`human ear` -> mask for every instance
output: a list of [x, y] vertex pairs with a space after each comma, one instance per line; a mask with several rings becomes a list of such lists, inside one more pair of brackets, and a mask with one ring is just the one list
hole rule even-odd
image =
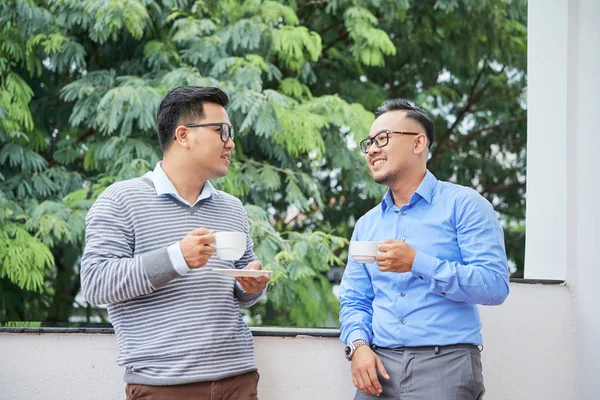
[[419, 134], [414, 141], [413, 148], [413, 152], [416, 154], [421, 153], [427, 149], [427, 139], [426, 135], [422, 134]]
[[178, 125], [175, 131], [175, 140], [179, 142], [182, 146], [187, 148], [189, 147], [188, 140], [189, 139], [188, 134], [188, 130], [185, 126], [181, 125]]

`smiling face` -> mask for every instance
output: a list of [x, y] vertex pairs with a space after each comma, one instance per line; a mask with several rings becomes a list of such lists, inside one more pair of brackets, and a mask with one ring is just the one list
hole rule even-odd
[[369, 137], [374, 137], [379, 133], [386, 130], [401, 132], [413, 132], [420, 133], [420, 135], [412, 135], [390, 134], [388, 144], [380, 148], [373, 144], [369, 147], [365, 158], [375, 181], [389, 187], [395, 182], [410, 174], [414, 170], [422, 167], [426, 161], [427, 153], [427, 140], [424, 127], [414, 120], [406, 117], [406, 111], [399, 110], [386, 112], [378, 117], [371, 126]]
[[[193, 167], [194, 170], [206, 180], [226, 176], [230, 162], [231, 153], [235, 146], [233, 141], [230, 137], [225, 143], [221, 139], [219, 126], [192, 127], [190, 128], [179, 125], [177, 129], [179, 141], [187, 151], [179, 155], [186, 158], [185, 163]], [[223, 122], [231, 124], [227, 113], [223, 107], [215, 103], [207, 102], [203, 102], [203, 117], [188, 121], [180, 121], [181, 124], [214, 123]]]

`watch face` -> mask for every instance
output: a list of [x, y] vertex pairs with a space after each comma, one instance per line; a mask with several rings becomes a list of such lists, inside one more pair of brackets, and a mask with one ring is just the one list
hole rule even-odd
[[351, 347], [352, 346], [349, 345], [345, 346], [345, 356], [348, 357], [350, 356], [351, 352]]

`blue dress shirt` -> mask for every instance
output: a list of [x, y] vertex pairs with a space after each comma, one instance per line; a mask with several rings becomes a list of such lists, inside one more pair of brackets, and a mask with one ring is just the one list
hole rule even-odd
[[376, 262], [364, 264], [349, 258], [340, 287], [340, 309], [341, 339], [345, 344], [361, 338], [380, 347], [395, 348], [409, 346], [451, 345], [459, 343], [482, 344], [480, 319], [477, 304], [496, 305], [504, 301], [509, 291], [509, 275], [502, 228], [491, 204], [475, 190], [447, 182], [438, 181], [432, 173], [428, 171], [409, 203], [399, 208], [395, 204], [390, 190], [386, 193], [382, 202], [357, 221], [352, 240], [363, 241], [403, 240], [417, 252], [411, 272], [401, 273], [380, 271]]

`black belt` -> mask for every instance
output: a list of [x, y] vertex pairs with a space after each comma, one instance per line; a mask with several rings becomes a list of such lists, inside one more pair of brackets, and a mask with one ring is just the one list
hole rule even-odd
[[380, 349], [384, 350], [401, 351], [425, 351], [423, 352], [431, 351], [437, 354], [445, 350], [460, 349], [460, 348], [467, 349], [472, 349], [477, 348], [480, 352], [484, 350], [482, 345], [465, 344], [461, 343], [461, 344], [448, 345], [438, 346], [411, 346], [392, 348], [381, 347], [373, 344], [369, 346], [374, 350]]

